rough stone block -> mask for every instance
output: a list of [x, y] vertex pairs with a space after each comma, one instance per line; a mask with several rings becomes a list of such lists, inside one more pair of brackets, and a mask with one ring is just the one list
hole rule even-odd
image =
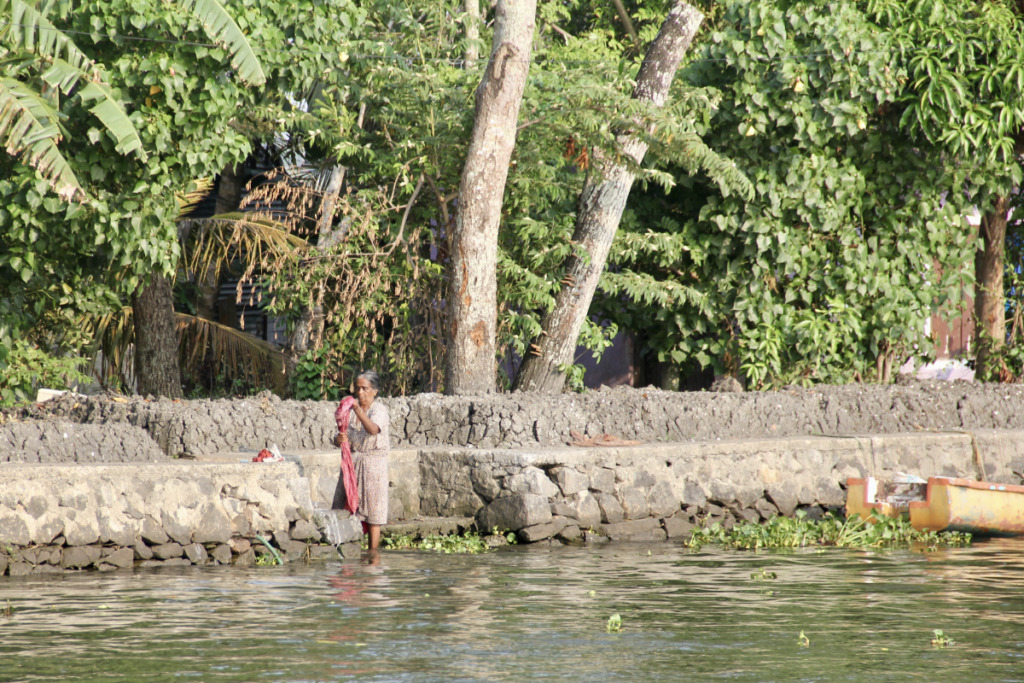
[[696, 527], [686, 516], [682, 514], [677, 515], [663, 520], [663, 526], [668, 538], [674, 539], [687, 540], [692, 536], [692, 532]]
[[20, 562], [16, 562], [8, 565], [8, 572], [9, 576], [25, 576], [31, 574], [33, 569], [33, 566], [27, 563]]
[[755, 524], [760, 522], [761, 517], [757, 510], [750, 508], [742, 508], [734, 511], [734, 514], [738, 520], [741, 519], [749, 523]]
[[552, 518], [549, 501], [542, 496], [530, 494], [517, 494], [507, 497], [497, 499], [481, 510], [478, 514], [479, 527], [488, 531], [496, 526], [500, 530], [518, 530], [526, 527], [549, 522]]
[[163, 566], [190, 566], [191, 562], [185, 558], [173, 558], [163, 561]]
[[68, 512], [74, 515], [73, 519], [70, 515], [65, 520], [65, 525], [64, 533], [67, 545], [72, 546], [80, 546], [96, 543], [100, 538], [99, 523], [94, 510], [90, 509], [84, 512]]
[[192, 542], [192, 538], [190, 530], [183, 524], [178, 521], [170, 514], [166, 510], [162, 512], [161, 525], [169, 537], [178, 544], [183, 546]]
[[152, 549], [155, 557], [162, 560], [181, 557], [184, 551], [181, 544], [174, 542], [154, 546]]
[[671, 486], [667, 481], [662, 481], [653, 485], [647, 496], [647, 500], [650, 510], [650, 515], [658, 517], [665, 517], [673, 515], [679, 510], [680, 506], [679, 502], [676, 498]]
[[342, 557], [346, 559], [359, 558], [362, 551], [360, 543], [356, 542], [350, 542], [338, 546], [338, 549]]
[[64, 571], [61, 567], [48, 564], [43, 564], [33, 568], [33, 574], [60, 574]]
[[567, 467], [556, 467], [550, 471], [556, 483], [564, 496], [571, 496], [589, 488], [589, 477], [579, 472], [575, 468]]
[[658, 519], [647, 517], [649, 518], [601, 525], [600, 531], [609, 538], [616, 541], [625, 540], [631, 540], [637, 537], [645, 534], [650, 538], [650, 532], [661, 527], [661, 523]]
[[536, 467], [529, 466], [523, 469], [521, 473], [515, 474], [505, 479], [505, 488], [513, 493], [538, 495], [547, 498], [559, 496], [559, 488], [548, 477], [544, 471]]
[[553, 515], [558, 515], [575, 520], [576, 518], [576, 512], [574, 507], [565, 501], [556, 501], [551, 504], [551, 510]]
[[815, 479], [816, 501], [819, 504], [826, 507], [840, 507], [846, 504], [846, 495], [840, 486], [838, 482], [831, 478], [822, 476]]
[[564, 541], [570, 542], [578, 540], [582, 537], [582, 533], [579, 527], [575, 524], [569, 524], [561, 530], [556, 536], [560, 539]]
[[249, 548], [244, 551], [234, 556], [233, 564], [240, 566], [249, 566], [255, 564], [256, 558], [255, 551], [251, 548]]
[[791, 480], [786, 480], [767, 485], [767, 495], [770, 500], [778, 509], [783, 516], [789, 517], [793, 515], [799, 502], [797, 486]]
[[707, 502], [707, 498], [701, 486], [697, 483], [688, 479], [684, 484], [683, 489], [681, 503], [686, 506], [703, 507]]
[[140, 541], [135, 544], [133, 548], [135, 559], [146, 561], [152, 559], [154, 555], [152, 549], [144, 543]]
[[601, 514], [601, 521], [605, 523], [614, 523], [621, 522], [624, 518], [624, 512], [621, 505], [613, 494], [600, 492], [594, 495], [599, 506]]
[[[557, 525], [551, 522], [523, 528], [519, 530], [517, 535], [522, 542], [533, 543], [550, 538], [560, 531]], [[564, 517], [563, 522], [562, 528], [564, 528]]]
[[231, 522], [221, 506], [214, 503], [205, 503], [200, 510], [200, 521], [192, 531], [192, 542], [203, 544], [208, 543], [225, 543], [231, 538], [232, 532]]
[[81, 568], [86, 567], [98, 562], [100, 560], [101, 550], [98, 546], [74, 546], [63, 549], [61, 566], [68, 568]]
[[758, 512], [763, 520], [768, 520], [775, 516], [778, 516], [779, 512], [778, 508], [766, 499], [762, 498], [755, 502], [754, 507]]
[[64, 531], [64, 521], [62, 518], [54, 517], [47, 520], [41, 521], [36, 527], [34, 533], [34, 542], [41, 544], [47, 544], [52, 542]]
[[607, 537], [590, 531], [584, 531], [583, 536], [584, 542], [588, 544], [597, 544], [606, 543], [610, 540]]
[[316, 545], [308, 547], [311, 560], [335, 560], [340, 559], [339, 553], [334, 546], [326, 545]]
[[605, 493], [613, 493], [615, 489], [615, 474], [613, 470], [601, 467], [592, 467], [589, 473], [589, 488], [594, 491]]
[[101, 562], [97, 567], [98, 571], [103, 572], [108, 572], [117, 570], [119, 568], [116, 566], [105, 562]]
[[601, 509], [595, 495], [587, 491], [583, 491], [576, 494], [574, 507], [576, 511], [575, 517], [578, 523], [581, 528], [589, 528], [594, 526], [601, 522]]
[[497, 497], [501, 489], [494, 477], [493, 470], [489, 467], [480, 466], [472, 468], [470, 472], [471, 481], [475, 492], [486, 502], [491, 502]]
[[16, 552], [15, 556], [18, 561], [26, 562], [33, 565], [39, 564], [37, 549], [23, 549]]
[[133, 549], [129, 547], [125, 547], [116, 550], [110, 554], [103, 558], [104, 562], [119, 568], [130, 567], [134, 561], [134, 553]]
[[639, 520], [649, 516], [650, 512], [646, 497], [641, 491], [633, 487], [627, 486], [620, 486], [619, 492], [619, 496], [622, 506], [624, 519], [630, 520], [631, 519]]
[[240, 554], [248, 551], [251, 547], [251, 543], [248, 539], [242, 538], [233, 538], [229, 541], [229, 545], [233, 553]]
[[168, 535], [157, 521], [150, 516], [147, 516], [143, 519], [140, 534], [145, 541], [151, 545], [160, 545], [165, 544], [170, 540]]
[[203, 565], [207, 563], [209, 558], [208, 554], [204, 546], [198, 543], [193, 543], [183, 547], [184, 554], [192, 564]]
[[211, 558], [217, 563], [222, 564], [226, 564], [230, 563], [232, 556], [232, 552], [230, 546], [225, 544], [216, 545], [210, 553]]
[[314, 524], [302, 519], [298, 519], [295, 523], [290, 532], [290, 537], [295, 540], [304, 541], [311, 540], [317, 542], [321, 540], [322, 536]]
[[163, 566], [164, 562], [161, 560], [149, 559], [151, 560], [143, 560], [139, 565], [140, 568], [153, 568]]
[[0, 553], [0, 577], [5, 573], [9, 563], [9, 556], [5, 553]]

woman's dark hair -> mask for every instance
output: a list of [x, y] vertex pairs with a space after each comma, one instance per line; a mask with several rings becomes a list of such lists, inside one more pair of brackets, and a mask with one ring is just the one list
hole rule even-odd
[[364, 370], [356, 376], [355, 380], [363, 379], [367, 380], [373, 390], [379, 391], [379, 385], [380, 379], [378, 373], [372, 370]]

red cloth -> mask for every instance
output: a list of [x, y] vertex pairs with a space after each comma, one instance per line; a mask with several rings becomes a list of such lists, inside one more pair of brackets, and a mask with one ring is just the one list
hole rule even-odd
[[[355, 514], [358, 507], [359, 496], [349, 442], [345, 441], [341, 446], [342, 455], [341, 464], [341, 471], [346, 498], [345, 507], [351, 514]], [[356, 403], [356, 399], [349, 397], [345, 397], [334, 415], [340, 433], [347, 434], [351, 413], [352, 406]]]

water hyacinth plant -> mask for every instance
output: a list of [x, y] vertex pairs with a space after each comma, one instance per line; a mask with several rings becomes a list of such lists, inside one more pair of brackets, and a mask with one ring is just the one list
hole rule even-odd
[[906, 547], [919, 544], [929, 548], [941, 546], [958, 547], [970, 545], [972, 536], [968, 533], [921, 531], [914, 529], [907, 520], [886, 518], [876, 522], [868, 522], [855, 515], [844, 519], [827, 512], [821, 520], [810, 520], [803, 511], [797, 511], [795, 518], [775, 517], [763, 524], [741, 523], [726, 531], [718, 522], [709, 527], [695, 530], [687, 546], [695, 549], [709, 543], [737, 549], [795, 548], [813, 546], [829, 546], [851, 548], [885, 548]]

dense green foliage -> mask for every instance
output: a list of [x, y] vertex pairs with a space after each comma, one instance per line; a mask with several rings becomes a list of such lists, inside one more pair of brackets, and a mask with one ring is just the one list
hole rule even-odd
[[[872, 377], [880, 359], [888, 363], [914, 353], [927, 357], [932, 349], [923, 322], [935, 310], [948, 313], [959, 299], [961, 282], [969, 283], [975, 240], [961, 214], [979, 201], [978, 182], [992, 177], [988, 162], [957, 154], [961, 149], [948, 140], [916, 134], [914, 105], [921, 100], [911, 86], [921, 87], [920, 35], [909, 49], [903, 36], [885, 31], [862, 6], [855, 2], [726, 3], [722, 29], [712, 33], [683, 76], [693, 84], [722, 90], [722, 105], [702, 134], [713, 148], [732, 158], [757, 186], [754, 200], [723, 196], [700, 177], [665, 196], [650, 191], [635, 201], [613, 251], [614, 267], [605, 277], [603, 312], [622, 326], [649, 331], [648, 346], [660, 359], [691, 367], [712, 364], [720, 371], [741, 373], [755, 386], [777, 386], [797, 381], [841, 382]], [[934, 34], [946, 16], [927, 17], [920, 8], [894, 20], [902, 25], [925, 21]], [[681, 283], [702, 293], [700, 302], [672, 295]], [[650, 279], [643, 288], [628, 286], [636, 271]]]
[[867, 522], [857, 516], [841, 519], [827, 512], [821, 520], [810, 520], [802, 510], [793, 517], [774, 517], [764, 524], [741, 523], [728, 530], [717, 524], [695, 530], [687, 545], [693, 549], [705, 544], [715, 544], [738, 549], [768, 549], [825, 546], [853, 548], [893, 548], [923, 545], [927, 547], [946, 546], [956, 547], [970, 545], [971, 533], [918, 531], [906, 519], [884, 518], [875, 523]]
[[[51, 17], [55, 26], [82, 42], [140, 137], [141, 146], [131, 155], [121, 141], [99, 129], [82, 97], [61, 98], [59, 105], [65, 159], [89, 199], [73, 204], [50, 193], [44, 174], [8, 155], [0, 155], [0, 297], [5, 302], [0, 323], [0, 347], [9, 348], [13, 338], [24, 335], [76, 349], [78, 316], [117, 310], [154, 269], [173, 276], [179, 257], [176, 195], [194, 189], [197, 179], [213, 177], [226, 166], [248, 157], [255, 137], [274, 132], [294, 115], [285, 94], [305, 92], [333, 70], [352, 27], [360, 23], [361, 11], [346, 0], [240, 3], [230, 7], [240, 31], [216, 36], [230, 43], [232, 50], [212, 43], [204, 26], [217, 17], [213, 0], [177, 4], [152, 0], [105, 2], [70, 4], [68, 12]], [[239, 60], [239, 40], [258, 53], [258, 62]]]
[[[1024, 122], [1024, 38], [1020, 14], [1009, 0], [977, 3], [871, 0], [699, 2], [708, 18], [662, 112], [640, 107], [629, 96], [637, 69], [670, 4], [669, 0], [626, 1], [640, 40], [634, 45], [608, 1], [539, 2], [536, 40], [504, 205], [499, 247], [499, 344], [503, 374], [527, 351], [563, 280], [579, 193], [597, 148], [615, 154], [615, 134], [645, 123], [651, 148], [641, 169], [580, 344], [599, 355], [619, 328], [636, 333], [646, 353], [683, 375], [703, 367], [744, 377], [751, 387], [882, 378], [908, 355], [933, 352], [923, 322], [933, 312], [950, 313], [969, 284], [976, 238], [961, 216], [1020, 185], [1021, 169], [1013, 148]], [[192, 274], [179, 242], [176, 197], [259, 149], [285, 167], [245, 209], [285, 205], [292, 209], [283, 225], [305, 243], [262, 259], [246, 276], [264, 282], [271, 309], [295, 327], [316, 307], [324, 316], [290, 381], [299, 397], [335, 397], [357, 367], [380, 369], [390, 394], [442, 389], [446, 246], [482, 67], [465, 68], [464, 19], [460, 0], [341, 0], [182, 2], [106, 0], [37, 8], [78, 45], [60, 55], [87, 54], [108, 98], [88, 98], [71, 79], [47, 101], [60, 121], [59, 150], [88, 200], [72, 203], [52, 192], [52, 179], [25, 156], [0, 155], [0, 360], [18, 337], [52, 353], [79, 352], [93, 341], [83, 319], [121, 310], [151, 271]], [[23, 37], [4, 36], [2, 60], [20, 59], [16, 78], [40, 91], [53, 80]], [[336, 203], [324, 198], [325, 178], [340, 164], [346, 178]], [[316, 248], [325, 213], [327, 229], [345, 234], [334, 246]], [[1015, 375], [1024, 372], [1024, 352], [1012, 345], [1005, 356]], [[1010, 230], [1011, 263], [1018, 264], [1020, 238]], [[105, 102], [123, 109], [123, 120], [96, 108]], [[486, 56], [492, 33], [482, 26], [480, 52]], [[239, 241], [223, 251], [228, 261], [243, 248]], [[1022, 291], [1010, 264], [1010, 294]], [[569, 374], [578, 389], [583, 371], [577, 365]]]

